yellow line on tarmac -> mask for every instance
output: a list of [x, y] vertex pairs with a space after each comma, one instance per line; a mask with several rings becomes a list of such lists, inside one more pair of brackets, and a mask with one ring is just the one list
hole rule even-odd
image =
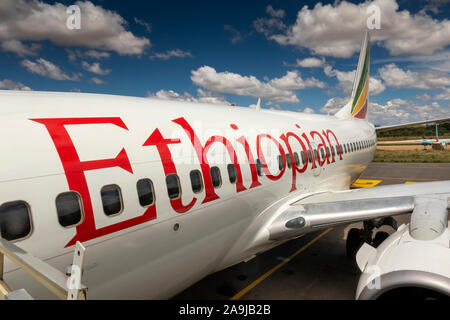
[[261, 276], [231, 298], [230, 300], [238, 300], [247, 293], [254, 288], [260, 283], [276, 271], [291, 261], [298, 255], [317, 241], [324, 236], [334, 228], [329, 228], [323, 232], [304, 246], [298, 250], [282, 262]]
[[361, 177], [363, 179], [368, 178], [366, 179], [371, 179], [394, 180], [403, 180], [410, 181], [408, 180], [417, 181], [438, 181], [438, 179], [426, 179], [412, 178], [408, 178], [390, 177], [378, 177], [365, 176]]

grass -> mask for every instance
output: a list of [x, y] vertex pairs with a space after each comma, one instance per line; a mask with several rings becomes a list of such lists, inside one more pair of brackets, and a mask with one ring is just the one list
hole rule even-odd
[[377, 148], [375, 156], [373, 162], [390, 162], [421, 163], [450, 163], [450, 150], [423, 150], [378, 150]]

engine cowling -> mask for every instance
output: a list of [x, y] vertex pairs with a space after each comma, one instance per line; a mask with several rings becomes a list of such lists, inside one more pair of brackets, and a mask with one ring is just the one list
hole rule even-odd
[[442, 298], [450, 299], [450, 230], [447, 226], [447, 211], [445, 207], [445, 215], [439, 218], [440, 222], [445, 218], [444, 228], [437, 230], [434, 238], [425, 232], [418, 232], [417, 222], [422, 226], [433, 226], [429, 220], [412, 219], [410, 224], [400, 226], [397, 231], [390, 236], [376, 249], [365, 243], [358, 252], [356, 257], [358, 265], [362, 273], [357, 288], [356, 299], [363, 300], [371, 300], [387, 298], [400, 297], [404, 299], [412, 297], [437, 299]]

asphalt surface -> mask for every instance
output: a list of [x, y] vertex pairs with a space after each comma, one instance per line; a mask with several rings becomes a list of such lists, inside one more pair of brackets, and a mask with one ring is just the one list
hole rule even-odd
[[[239, 264], [211, 275], [202, 280], [179, 294], [173, 299], [198, 299], [202, 300], [239, 298], [245, 300], [272, 300], [283, 299], [308, 300], [312, 299], [339, 300], [347, 300], [354, 299], [360, 272], [355, 263], [347, 259], [345, 254], [346, 234], [353, 227], [361, 227], [362, 223], [349, 226], [335, 228], [321, 237], [321, 232], [310, 234], [299, 239], [293, 240], [260, 255], [248, 262]], [[360, 178], [362, 184], [385, 185], [444, 180], [450, 180], [450, 164], [433, 163], [429, 164], [381, 163], [372, 163], [365, 171]], [[396, 217], [399, 224], [409, 223], [409, 215]], [[391, 233], [393, 230], [385, 226], [381, 230]]]

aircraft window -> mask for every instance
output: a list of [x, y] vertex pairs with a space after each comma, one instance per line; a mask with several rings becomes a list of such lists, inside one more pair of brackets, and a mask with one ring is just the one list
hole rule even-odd
[[26, 202], [22, 201], [15, 201], [13, 202], [5, 203], [0, 206], [0, 228], [1, 236], [8, 241], [21, 240], [31, 235], [32, 230], [31, 215], [29, 206]]
[[325, 159], [325, 153], [324, 148], [320, 148], [320, 151], [322, 159]]
[[309, 162], [312, 162], [312, 155], [310, 150], [308, 150], [307, 153]]
[[347, 147], [345, 143], [344, 145], [344, 152], [346, 155], [347, 151]]
[[317, 162], [319, 158], [318, 155], [318, 150], [316, 149], [314, 149], [314, 155]]
[[218, 167], [211, 167], [210, 170], [211, 175], [212, 183], [214, 187], [214, 188], [218, 188], [221, 186], [222, 182], [220, 170]]
[[301, 156], [303, 164], [307, 163], [306, 162], [306, 156], [304, 151], [301, 151]]
[[299, 166], [300, 165], [300, 161], [299, 156], [297, 152], [294, 152], [294, 161], [296, 166]]
[[263, 174], [262, 168], [262, 164], [260, 159], [257, 159], [256, 162], [256, 167], [258, 176], [262, 176]]
[[123, 209], [121, 192], [120, 188], [116, 185], [106, 185], [101, 190], [101, 195], [104, 212], [107, 216], [111, 216], [120, 214]]
[[166, 176], [166, 183], [169, 197], [172, 201], [181, 197], [181, 188], [179, 179], [178, 175], [174, 174], [173, 174]]
[[284, 165], [281, 155], [279, 155], [278, 158], [279, 169], [281, 172], [284, 168]]
[[229, 176], [230, 183], [234, 184], [235, 183], [237, 182], [237, 170], [235, 165], [233, 164], [229, 164], [227, 167], [228, 172]]
[[333, 146], [331, 146], [331, 150], [333, 157], [336, 155], [335, 147]]
[[198, 170], [194, 170], [190, 172], [190, 176], [192, 191], [196, 194], [201, 193], [203, 190], [203, 186], [202, 175], [200, 171]]
[[153, 194], [154, 194], [152, 181], [148, 179], [142, 179], [137, 182], [136, 186], [140, 205], [143, 207], [147, 207], [153, 204], [154, 202], [154, 198]]
[[328, 146], [326, 149], [326, 152], [329, 159], [331, 156], [330, 150]]
[[288, 168], [292, 168], [292, 160], [290, 154], [286, 154], [286, 160]]
[[77, 225], [81, 222], [82, 218], [82, 212], [81, 199], [78, 193], [72, 191], [70, 192], [66, 192], [58, 195], [55, 201], [59, 224], [64, 227], [69, 227]]

